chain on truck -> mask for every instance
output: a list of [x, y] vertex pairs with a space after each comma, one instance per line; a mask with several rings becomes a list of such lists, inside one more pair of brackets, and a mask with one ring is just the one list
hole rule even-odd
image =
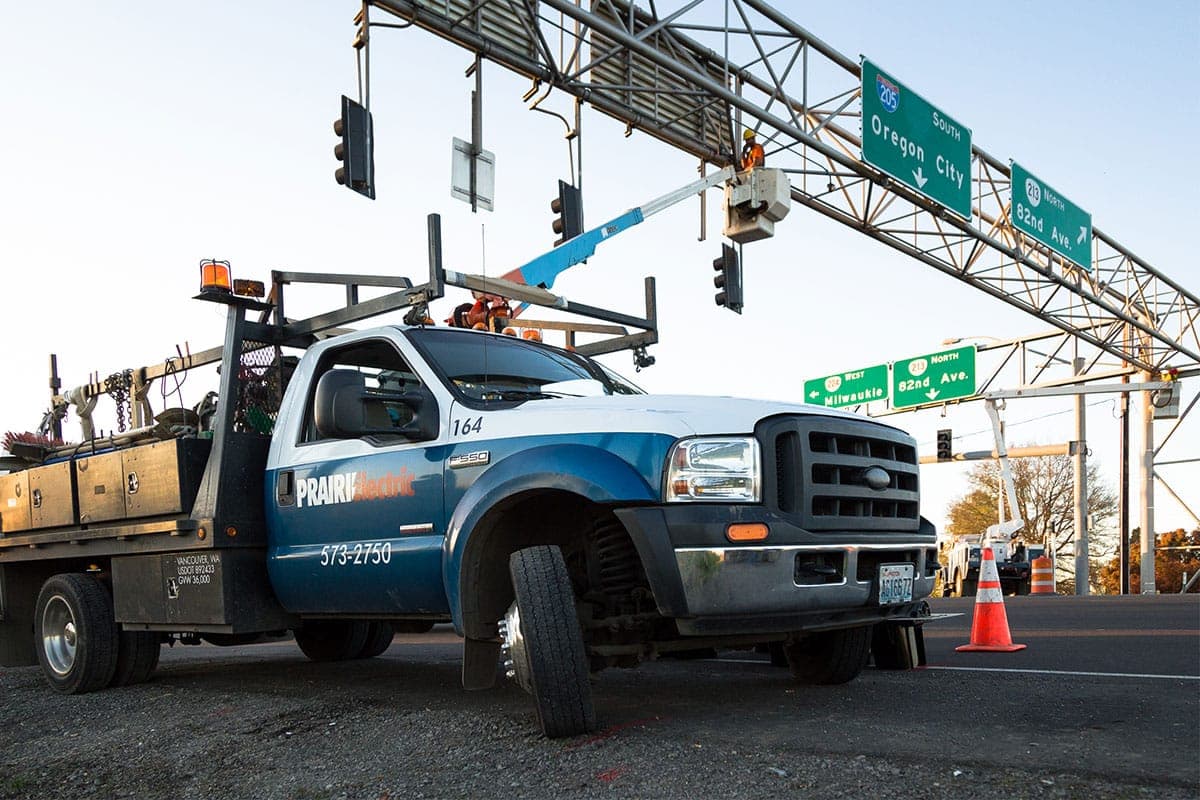
[[[647, 394], [591, 357], [627, 349], [647, 365], [646, 346], [658, 341], [653, 279], [647, 279], [645, 318], [581, 305], [533, 285], [443, 270], [438, 217], [430, 215], [429, 280], [279, 272], [259, 298], [210, 261], [200, 298], [228, 309], [224, 344], [60, 393], [55, 372], [47, 432], [72, 408], [86, 426], [79, 444], [12, 440], [0, 488], [0, 658], [5, 666], [38, 664], [52, 688], [74, 694], [145, 681], [154, 673], [163, 643], [232, 645], [290, 632], [305, 655], [318, 661], [372, 657], [386, 650], [394, 634], [450, 622], [463, 640], [462, 684], [475, 691], [512, 679], [532, 695], [546, 736], [574, 735], [594, 727], [592, 675], [674, 653], [719, 648], [761, 648], [806, 684], [853, 680], [872, 658], [879, 669], [909, 669], [925, 660], [921, 631], [938, 567], [935, 531], [920, 514], [915, 440], [900, 430], [846, 413], [800, 404]], [[540, 324], [563, 332], [571, 348], [430, 324], [428, 306], [449, 284], [593, 319]], [[167, 408], [150, 417], [148, 386], [175, 374], [219, 362], [219, 391], [195, 409]], [[285, 287], [303, 282], [343, 288], [346, 304], [324, 314], [296, 320], [285, 315]], [[133, 429], [101, 437], [89, 421], [99, 395], [127, 396]], [[349, 332], [344, 325], [405, 308], [405, 323]], [[360, 300], [364, 286], [384, 294]]]

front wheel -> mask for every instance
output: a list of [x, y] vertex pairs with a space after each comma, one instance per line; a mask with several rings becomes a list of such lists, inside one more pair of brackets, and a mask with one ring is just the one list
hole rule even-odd
[[785, 652], [794, 678], [801, 683], [816, 685], [830, 685], [846, 683], [855, 678], [866, 665], [870, 654], [872, 631], [871, 625], [816, 633], [785, 644]]
[[68, 694], [91, 692], [108, 686], [116, 671], [118, 655], [118, 631], [114, 616], [112, 599], [104, 585], [95, 577], [84, 574], [59, 574], [48, 579], [40, 590], [35, 613], [35, 640], [39, 662], [46, 679], [55, 690]]
[[591, 730], [595, 724], [587, 659], [576, 611], [573, 588], [560, 549], [555, 546], [537, 546], [514, 552], [509, 559], [515, 599], [501, 625], [508, 675], [534, 696], [540, 725], [547, 738], [574, 736]]

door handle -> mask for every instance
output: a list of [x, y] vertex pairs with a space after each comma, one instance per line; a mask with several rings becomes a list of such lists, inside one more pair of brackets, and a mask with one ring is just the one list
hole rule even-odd
[[277, 480], [277, 498], [279, 506], [293, 506], [295, 503], [295, 483], [293, 470], [284, 470], [279, 472]]

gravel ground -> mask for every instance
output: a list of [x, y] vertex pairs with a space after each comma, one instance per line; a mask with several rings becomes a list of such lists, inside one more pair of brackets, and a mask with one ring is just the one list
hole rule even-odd
[[[61, 697], [46, 688], [36, 667], [0, 670], [0, 798], [30, 798], [345, 798], [548, 797], [679, 798], [739, 797], [870, 798], [1138, 798], [1195, 799], [1199, 792], [1191, 765], [1164, 775], [1128, 775], [1122, 765], [1071, 772], [1050, 765], [1078, 763], [1068, 748], [1088, 745], [1088, 730], [1048, 732], [1043, 742], [998, 741], [995, 748], [956, 745], [931, 719], [896, 728], [891, 715], [882, 723], [872, 711], [889, 698], [921, 715], [923, 689], [905, 689], [931, 674], [867, 672], [850, 687], [800, 688], [767, 664], [665, 662], [601, 674], [595, 690], [602, 731], [592, 736], [550, 741], [539, 736], [530, 700], [514, 687], [469, 694], [458, 687], [458, 648], [436, 634], [432, 644], [399, 640], [382, 659], [334, 664], [309, 664], [289, 642], [226, 651], [210, 647], [166, 650], [159, 671], [149, 684], [73, 697]], [[1195, 738], [1195, 726], [1187, 723], [1178, 734]], [[1196, 745], [1184, 743], [1180, 756], [1187, 759]]]

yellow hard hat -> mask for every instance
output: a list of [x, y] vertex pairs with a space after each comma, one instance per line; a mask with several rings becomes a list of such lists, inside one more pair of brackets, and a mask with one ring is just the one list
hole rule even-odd
[[754, 138], [756, 134], [753, 130], [747, 128], [744, 132], [743, 137], [744, 140]]

